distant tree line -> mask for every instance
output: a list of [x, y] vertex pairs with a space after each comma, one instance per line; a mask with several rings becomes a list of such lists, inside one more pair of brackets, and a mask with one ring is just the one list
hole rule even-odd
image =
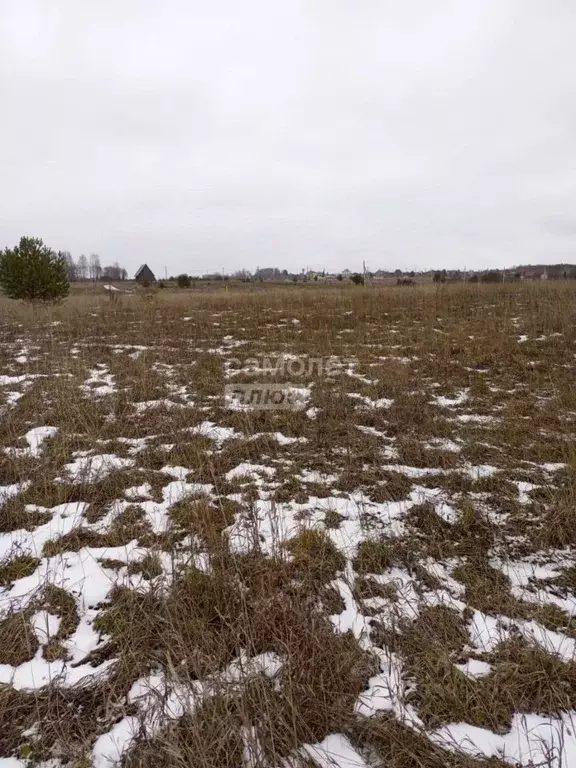
[[62, 255], [65, 260], [68, 279], [71, 282], [80, 282], [89, 280], [96, 281], [104, 280], [115, 281], [120, 281], [128, 279], [128, 272], [116, 262], [111, 265], [101, 266], [100, 255], [93, 253], [88, 257], [82, 253], [75, 262], [72, 254], [68, 251], [63, 251]]
[[462, 273], [458, 271], [436, 270], [433, 275], [433, 283], [453, 283], [457, 282], [482, 283], [507, 283], [525, 280], [540, 280], [545, 279], [549, 280], [576, 279], [576, 267], [569, 265], [560, 268], [553, 266], [544, 266], [540, 268], [516, 268], [509, 270], [490, 269], [482, 272]]
[[192, 276], [185, 273], [168, 278], [169, 282], [176, 282], [180, 288], [194, 287], [198, 281], [213, 282], [225, 282], [230, 281], [248, 283], [261, 282], [290, 282], [294, 283], [328, 281], [349, 282], [359, 285], [385, 278], [394, 278], [397, 286], [412, 286], [420, 282], [431, 280], [435, 283], [507, 283], [525, 280], [543, 279], [554, 280], [576, 278], [576, 265], [562, 265], [562, 268], [552, 266], [537, 268], [494, 269], [476, 272], [444, 269], [417, 273], [413, 270], [403, 272], [399, 269], [384, 273], [381, 269], [375, 272], [353, 273], [347, 270], [341, 273], [315, 273], [311, 271], [290, 274], [286, 269], [260, 269], [253, 273], [244, 269], [230, 274], [222, 273], [208, 273], [201, 276]]

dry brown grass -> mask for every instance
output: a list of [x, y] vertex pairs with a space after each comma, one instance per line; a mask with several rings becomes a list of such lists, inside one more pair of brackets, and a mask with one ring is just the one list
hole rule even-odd
[[481, 760], [458, 754], [432, 745], [425, 735], [403, 725], [389, 714], [383, 714], [357, 724], [353, 731], [353, 740], [360, 745], [367, 745], [374, 750], [382, 765], [391, 768], [507, 768], [509, 764], [496, 759]]
[[[321, 612], [316, 585], [318, 563], [314, 562], [313, 581], [309, 580], [312, 562], [298, 553], [292, 563], [251, 556], [230, 560], [228, 555], [214, 560], [215, 571], [211, 576], [190, 568], [176, 581], [167, 599], [135, 593], [128, 589], [116, 590], [96, 626], [109, 637], [109, 652], [119, 656], [122, 673], [130, 677], [161, 665], [180, 681], [195, 680], [217, 672], [243, 649], [251, 655], [272, 651], [282, 657], [281, 689], [264, 680], [253, 683], [243, 694], [225, 690], [156, 738], [141, 743], [127, 762], [131, 765], [148, 765], [158, 760], [167, 765], [189, 765], [200, 754], [204, 765], [236, 765], [241, 744], [239, 729], [244, 723], [262, 719], [258, 727], [264, 750], [276, 759], [290, 753], [303, 742], [318, 740], [352, 719], [354, 701], [375, 669], [373, 659], [361, 651], [351, 636], [335, 634]], [[213, 718], [229, 712], [231, 720], [224, 725]], [[305, 544], [298, 542], [297, 550], [301, 553]], [[301, 573], [302, 580], [292, 580]]]
[[456, 667], [455, 663], [467, 657], [463, 649], [470, 643], [462, 616], [447, 608], [434, 607], [424, 609], [415, 621], [402, 623], [399, 634], [388, 638], [390, 646], [404, 657], [409, 675], [416, 681], [416, 688], [408, 698], [417, 705], [420, 716], [428, 726], [434, 727], [453, 722], [466, 722], [500, 733], [509, 731], [513, 713], [557, 714], [573, 709], [576, 703], [576, 663], [561, 661], [537, 646], [530, 645], [520, 639], [512, 639], [502, 643], [487, 658], [492, 665], [492, 671], [484, 677], [473, 679]]
[[[0, 392], [17, 390], [23, 397], [3, 411], [0, 446], [25, 449], [24, 434], [42, 424], [59, 428], [38, 456], [0, 454], [0, 485], [29, 484], [1, 505], [0, 535], [15, 537], [51, 521], [54, 506], [84, 501], [90, 505], [63, 536], [54, 532], [39, 552], [10, 547], [0, 566], [7, 607], [0, 617], [0, 663], [17, 665], [32, 658], [41, 647], [30, 623], [34, 611], [45, 610], [61, 618], [58, 632], [45, 643], [39, 656], [56, 663], [70, 657], [70, 642], [85, 607], [70, 586], [41, 585], [22, 609], [9, 603], [13, 583], [35, 572], [40, 558], [95, 549], [113, 587], [103, 605], [91, 606], [101, 641], [87, 660], [94, 666], [113, 660], [106, 677], [67, 688], [59, 683], [31, 692], [0, 685], [0, 755], [67, 760], [78, 768], [89, 766], [94, 740], [125, 715], [145, 716], [126, 699], [136, 679], [155, 673], [184, 688], [221, 673], [240, 654], [275, 653], [283, 662], [277, 677], [255, 676], [240, 686], [225, 685], [152, 735], [143, 731], [125, 759], [125, 766], [241, 766], [247, 730], [257, 735], [263, 768], [332, 733], [343, 732], [378, 765], [406, 768], [502, 768], [498, 760], [477, 760], [441, 749], [391, 715], [359, 718], [354, 704], [376, 670], [375, 658], [350, 634], [338, 633], [328, 618], [345, 609], [334, 579], [347, 578], [360, 611], [372, 622], [372, 637], [400, 655], [413, 688], [407, 695], [428, 729], [457, 720], [505, 732], [515, 712], [557, 714], [576, 707], [574, 665], [514, 636], [485, 657], [493, 671], [479, 680], [468, 677], [454, 665], [469, 657], [466, 614], [414, 604], [411, 616], [399, 615], [395, 630], [383, 629], [382, 610], [401, 611], [402, 587], [385, 579], [391, 568], [407, 576], [418, 599], [447, 587], [427, 569], [431, 560], [447, 564], [471, 608], [513, 620], [531, 620], [574, 638], [571, 618], [558, 606], [518, 600], [495, 561], [522, 557], [546, 564], [562, 556], [561, 575], [531, 584], [566, 600], [576, 595], [575, 569], [565, 564], [574, 552], [576, 398], [573, 385], [576, 332], [576, 287], [570, 283], [543, 286], [430, 286], [413, 289], [291, 286], [157, 292], [150, 301], [126, 298], [114, 303], [89, 290], [73, 294], [66, 305], [35, 310], [0, 301], [2, 374], [35, 374], [27, 385], [9, 384]], [[298, 376], [296, 382], [311, 389], [307, 411], [231, 411], [224, 408], [223, 389], [232, 360], [282, 354], [355, 360], [353, 374]], [[59, 482], [64, 466], [84, 451], [134, 458], [135, 465], [92, 482]], [[261, 554], [261, 506], [268, 500], [283, 511], [298, 502], [299, 533], [279, 537], [273, 558]], [[187, 468], [186, 482], [211, 485], [212, 492], [190, 490], [166, 512], [166, 527], [155, 533], [141, 504], [163, 502], [163, 490], [175, 478], [161, 471], [167, 466]], [[226, 530], [240, 518], [252, 527], [252, 552], [241, 554], [232, 549]], [[99, 365], [113, 381], [113, 391], [85, 393], [85, 380]], [[317, 509], [321, 499], [352, 500], [362, 494], [357, 529], [343, 506]], [[219, 441], [193, 431], [205, 421], [236, 431], [233, 439]], [[101, 548], [127, 547], [134, 540], [148, 551], [144, 557], [103, 557]], [[274, 469], [260, 478], [225, 476], [243, 462]], [[129, 501], [133, 505], [105, 524], [114, 503], [137, 486], [149, 486]], [[349, 536], [361, 539], [350, 560], [333, 544]], [[436, 511], [438, 502], [450, 503], [457, 521], [448, 523]], [[14, 362], [24, 340], [33, 351], [25, 364]], [[259, 381], [258, 374], [239, 374], [236, 381]], [[140, 410], [134, 404], [158, 400], [163, 404]], [[487, 464], [497, 471], [477, 474], [474, 466]], [[522, 496], [517, 483], [535, 484], [527, 492]], [[39, 721], [36, 736], [21, 735]], [[287, 373], [269, 379], [293, 381]]]

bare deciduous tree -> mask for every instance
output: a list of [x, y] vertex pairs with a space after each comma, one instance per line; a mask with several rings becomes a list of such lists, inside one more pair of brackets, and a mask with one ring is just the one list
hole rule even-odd
[[79, 280], [85, 280], [89, 273], [89, 269], [87, 257], [82, 253], [78, 259], [76, 268], [77, 274]]
[[90, 278], [93, 280], [99, 280], [102, 274], [102, 268], [100, 262], [100, 258], [98, 254], [92, 253], [89, 260], [89, 268]]
[[68, 251], [63, 251], [61, 254], [66, 262], [67, 274], [69, 282], [73, 282], [78, 279], [77, 270], [77, 266], [75, 263], [71, 253]]

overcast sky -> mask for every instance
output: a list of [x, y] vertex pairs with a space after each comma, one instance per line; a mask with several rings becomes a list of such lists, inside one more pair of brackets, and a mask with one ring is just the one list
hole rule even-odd
[[0, 0], [0, 248], [16, 243], [22, 234], [38, 236], [56, 249], [100, 254], [103, 264], [118, 261], [132, 273], [145, 261], [159, 274], [263, 267], [356, 269], [365, 258], [368, 268], [481, 268], [522, 263], [576, 261], [576, 2], [572, 0], [183, 0]]

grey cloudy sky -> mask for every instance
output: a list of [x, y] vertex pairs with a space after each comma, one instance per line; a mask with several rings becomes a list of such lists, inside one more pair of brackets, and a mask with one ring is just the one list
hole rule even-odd
[[104, 264], [118, 260], [132, 272], [145, 260], [159, 273], [198, 272], [267, 266], [354, 269], [364, 258], [370, 268], [484, 267], [520, 263], [576, 261], [576, 3], [572, 0], [373, 0], [125, 0], [0, 0], [0, 248], [15, 243], [22, 234], [40, 236], [56, 249], [99, 253]]

